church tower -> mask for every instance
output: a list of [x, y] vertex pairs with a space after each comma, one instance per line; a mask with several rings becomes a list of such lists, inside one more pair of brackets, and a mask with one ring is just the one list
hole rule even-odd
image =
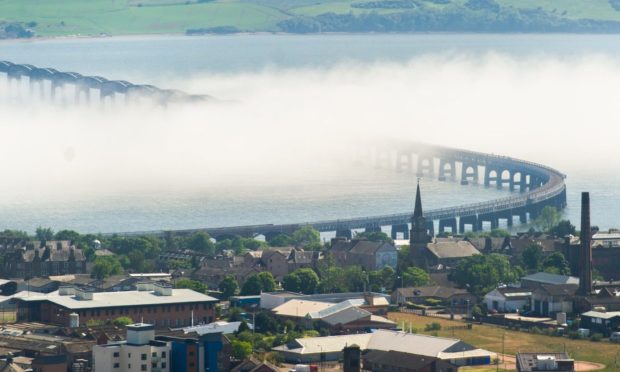
[[423, 253], [431, 239], [428, 233], [426, 217], [424, 217], [421, 199], [421, 195], [419, 182], [418, 180], [416, 195], [414, 213], [411, 219], [411, 223], [412, 227], [410, 231], [410, 255], [414, 263], [420, 263], [423, 259]]

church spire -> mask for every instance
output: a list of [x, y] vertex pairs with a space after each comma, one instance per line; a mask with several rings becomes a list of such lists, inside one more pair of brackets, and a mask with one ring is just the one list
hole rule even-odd
[[416, 194], [415, 204], [414, 213], [412, 219], [415, 220], [421, 217], [423, 217], [423, 212], [421, 198], [420, 185], [419, 178], [418, 180]]

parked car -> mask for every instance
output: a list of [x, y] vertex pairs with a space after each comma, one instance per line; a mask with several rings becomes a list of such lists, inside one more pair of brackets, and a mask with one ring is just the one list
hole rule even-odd
[[612, 342], [620, 342], [620, 332], [613, 332], [610, 336], [609, 341]]

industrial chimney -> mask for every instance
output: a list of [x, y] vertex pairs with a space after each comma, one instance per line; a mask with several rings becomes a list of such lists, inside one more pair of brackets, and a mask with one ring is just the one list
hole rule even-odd
[[585, 296], [591, 295], [592, 291], [592, 262], [591, 239], [590, 205], [589, 192], [582, 192], [581, 209], [581, 225], [580, 240], [581, 242], [579, 259], [580, 275], [579, 294]]

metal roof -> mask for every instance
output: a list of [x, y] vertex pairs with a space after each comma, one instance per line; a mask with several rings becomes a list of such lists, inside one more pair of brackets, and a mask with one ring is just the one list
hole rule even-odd
[[304, 317], [308, 314], [326, 309], [334, 305], [333, 304], [324, 302], [312, 301], [300, 300], [296, 299], [292, 299], [273, 309], [276, 315], [292, 317]]
[[206, 302], [217, 302], [217, 299], [189, 289], [172, 289], [172, 296], [159, 295], [150, 291], [98, 292], [92, 293], [94, 299], [90, 300], [81, 300], [72, 295], [59, 295], [57, 291], [44, 296], [32, 296], [19, 298], [23, 301], [29, 302], [38, 301], [49, 301], [63, 307], [70, 309], [82, 309], [133, 306], [159, 305], [183, 303]]
[[532, 274], [524, 277], [520, 280], [527, 280], [547, 284], [579, 284], [579, 278], [575, 277], [548, 273], [544, 272], [539, 272], [534, 274]]

